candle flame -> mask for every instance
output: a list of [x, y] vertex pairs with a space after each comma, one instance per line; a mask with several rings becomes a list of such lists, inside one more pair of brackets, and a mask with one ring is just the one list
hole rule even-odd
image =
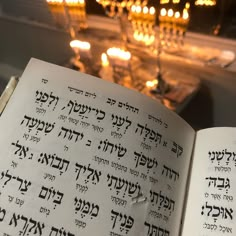
[[146, 82], [146, 86], [149, 88], [154, 88], [152, 87], [157, 86], [158, 82], [157, 80], [152, 80], [154, 81], [148, 81]]
[[146, 14], [148, 13], [148, 7], [146, 5], [143, 9], [143, 13]]
[[216, 5], [216, 0], [196, 0], [195, 3], [195, 5], [199, 5], [212, 6]]
[[162, 8], [160, 12], [161, 16], [166, 16], [167, 12], [165, 8]]
[[109, 64], [108, 58], [106, 53], [102, 53], [101, 57], [102, 65], [104, 66], [108, 66]]
[[175, 12], [174, 16], [176, 17], [174, 18], [180, 18], [180, 12], [176, 11], [178, 12]]
[[153, 15], [155, 14], [155, 8], [154, 7], [150, 7], [149, 12], [152, 16]]
[[191, 8], [190, 7], [190, 3], [188, 2], [186, 2], [185, 7], [187, 9]]
[[189, 16], [187, 9], [184, 9], [183, 12], [183, 19], [186, 20], [190, 17]]
[[[72, 5], [85, 4], [85, 0], [65, 0], [65, 3], [68, 5]], [[64, 4], [64, 0], [47, 0], [47, 3], [56, 5], [63, 4]], [[97, 0], [97, 2], [100, 2], [100, 0]]]
[[76, 49], [76, 48], [84, 50], [90, 50], [90, 46], [91, 47], [89, 42], [85, 42], [78, 40], [72, 40], [70, 43], [71, 48]]
[[168, 17], [173, 17], [174, 13], [173, 9], [169, 9], [167, 15], [168, 13]]
[[137, 13], [141, 13], [142, 9], [141, 6], [136, 6], [136, 10], [135, 8], [136, 12]]
[[131, 56], [131, 53], [129, 51], [121, 50], [123, 49], [112, 47], [114, 48], [109, 48], [107, 51], [107, 55], [110, 57], [115, 59], [116, 57], [116, 59], [125, 60], [127, 61], [130, 60]]

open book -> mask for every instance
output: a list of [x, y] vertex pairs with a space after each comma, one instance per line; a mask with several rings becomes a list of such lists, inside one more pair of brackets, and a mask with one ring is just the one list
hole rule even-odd
[[186, 236], [235, 235], [235, 211], [236, 179], [234, 174], [236, 163], [236, 130], [232, 128], [213, 128], [196, 132], [176, 114], [155, 101], [143, 95], [120, 86], [85, 74], [37, 60], [31, 59], [0, 118], [0, 236], [10, 236], [80, 236], [127, 236]]

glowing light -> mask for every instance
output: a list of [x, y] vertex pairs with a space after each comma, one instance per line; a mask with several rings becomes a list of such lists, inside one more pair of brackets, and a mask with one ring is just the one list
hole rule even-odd
[[143, 36], [144, 38], [143, 33], [139, 33], [137, 36], [137, 41], [143, 41]]
[[136, 12], [137, 13], [141, 13], [142, 9], [141, 6], [136, 6], [136, 10], [135, 8]]
[[152, 80], [154, 81], [148, 81], [146, 82], [146, 86], [149, 88], [154, 88], [152, 87], [157, 86], [158, 82], [157, 80]]
[[165, 8], [162, 8], [160, 12], [161, 16], [166, 16], [167, 12]]
[[167, 15], [168, 13], [168, 17], [173, 17], [174, 13], [175, 12], [171, 9], [169, 9]]
[[173, 0], [173, 3], [176, 4], [180, 3], [180, 0]]
[[148, 13], [148, 7], [146, 5], [143, 9], [143, 13], [146, 14]]
[[154, 7], [150, 7], [149, 12], [152, 16], [153, 15], [155, 14], [155, 8]]
[[161, 4], [168, 4], [169, 2], [169, 0], [161, 0], [160, 3]]
[[180, 18], [180, 12], [176, 11], [178, 12], [175, 12], [174, 17], [176, 18]]
[[102, 65], [102, 66], [107, 67], [105, 66], [109, 66], [109, 61], [106, 53], [102, 53], [101, 57]]
[[[69, 5], [76, 5], [85, 4], [85, 1], [83, 0], [65, 0], [65, 3]], [[48, 5], [49, 4], [56, 5], [64, 4], [64, 0], [47, 0]], [[97, 0], [98, 3], [100, 0]]]
[[121, 50], [123, 49], [112, 47], [114, 48], [110, 48], [107, 50], [107, 54], [110, 58], [123, 60], [127, 61], [130, 60], [131, 56], [131, 53], [129, 51]]
[[189, 18], [189, 15], [187, 10], [185, 8], [183, 11], [183, 19], [186, 20]]
[[216, 0], [196, 0], [195, 3], [195, 5], [199, 5], [204, 6], [202, 5], [208, 6], [212, 6], [216, 5]]
[[134, 5], [132, 5], [131, 10], [133, 12], [137, 11], [136, 10], [136, 6]]
[[155, 38], [155, 36], [153, 35], [151, 35], [149, 40], [150, 44], [154, 42]]
[[90, 43], [86, 42], [83, 42], [78, 40], [74, 40], [70, 42], [70, 44], [71, 48], [75, 49], [86, 50], [90, 50]]
[[190, 8], [190, 3], [188, 1], [185, 5], [185, 8], [188, 9]]

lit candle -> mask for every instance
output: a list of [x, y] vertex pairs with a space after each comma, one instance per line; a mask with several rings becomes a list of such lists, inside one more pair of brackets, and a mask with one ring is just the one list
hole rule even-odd
[[114, 66], [114, 65], [118, 65], [124, 67], [128, 67], [129, 63], [129, 61], [131, 58], [131, 53], [127, 51], [123, 50], [122, 49], [113, 47], [114, 48], [110, 48], [107, 50], [107, 54], [109, 58], [109, 62]]
[[161, 0], [161, 2], [159, 3], [164, 4], [168, 4], [169, 2], [169, 0]]
[[146, 5], [143, 9], [143, 14], [147, 14], [148, 12], [148, 7]]
[[174, 15], [175, 17], [177, 20], [180, 16], [180, 12], [177, 11], [177, 13], [176, 11]]
[[155, 14], [155, 8], [154, 7], [150, 7], [149, 12], [152, 16], [153, 15]]
[[158, 82], [157, 80], [152, 80], [154, 81], [147, 81], [146, 83], [146, 87], [149, 87], [147, 88], [152, 89], [157, 86]]
[[195, 5], [201, 5], [212, 6], [216, 5], [216, 1], [214, 0], [196, 0], [195, 3]]
[[165, 8], [162, 8], [160, 12], [161, 16], [166, 16], [167, 12]]
[[72, 40], [70, 43], [71, 48], [72, 48], [78, 56], [78, 54], [82, 57], [88, 57], [92, 56], [90, 54], [90, 47], [91, 47], [89, 42], [85, 42], [78, 40]]
[[183, 12], [183, 18], [184, 20], [188, 20], [189, 16], [187, 9], [184, 9]]
[[102, 66], [106, 67], [110, 65], [109, 64], [108, 58], [106, 53], [102, 53], [101, 57], [102, 65]]
[[168, 17], [173, 17], [174, 13], [175, 12], [171, 9], [169, 9], [167, 13]]

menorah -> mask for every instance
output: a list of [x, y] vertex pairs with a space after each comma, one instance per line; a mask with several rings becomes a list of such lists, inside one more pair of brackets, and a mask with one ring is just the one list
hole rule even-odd
[[86, 9], [85, 0], [47, 0], [48, 5], [53, 17], [56, 24], [60, 27], [64, 28], [68, 28], [72, 31], [70, 36], [75, 37], [75, 33], [80, 30], [85, 29], [88, 27], [87, 22]]
[[123, 41], [123, 47], [125, 48], [127, 45], [127, 30], [126, 13], [130, 11], [131, 7], [135, 4], [138, 4], [144, 6], [148, 3], [147, 2], [146, 0], [119, 0], [121, 1], [115, 0], [95, 0], [100, 4], [101, 4], [104, 10], [106, 15], [113, 18], [118, 18], [120, 26], [121, 33], [121, 37]]
[[161, 8], [159, 16], [159, 39], [163, 49], [167, 48], [174, 47], [174, 48], [182, 46], [184, 44], [184, 40], [185, 34], [186, 33], [189, 22], [189, 10], [190, 4], [186, 3], [185, 7], [182, 11], [182, 13], [179, 11], [175, 11], [171, 8], [167, 9], [165, 8]]
[[85, 0], [47, 0], [48, 5], [51, 12], [57, 25], [61, 27], [66, 28], [69, 32], [72, 39], [70, 45], [74, 52], [75, 56], [71, 58], [68, 66], [81, 71], [85, 71], [85, 65], [80, 61], [81, 55], [87, 58], [91, 56], [90, 51], [90, 44], [87, 42], [81, 42], [78, 38], [78, 33], [79, 31], [88, 27], [87, 22], [86, 15]]
[[147, 4], [146, 0], [142, 1], [130, 0], [120, 0], [122, 1], [114, 0], [97, 0], [98, 3], [102, 5], [107, 16], [114, 18], [117, 18], [119, 21], [121, 35], [122, 43], [121, 48], [113, 47], [109, 48], [106, 53], [105, 52], [102, 56], [102, 64], [106, 64], [108, 58], [109, 63], [112, 67], [113, 71], [113, 80], [117, 83], [119, 83], [124, 74], [128, 71], [130, 75], [130, 76], [132, 80], [131, 61], [131, 54], [127, 49], [127, 43], [128, 39], [127, 30], [127, 15], [126, 13], [130, 11], [131, 7], [136, 3], [138, 2], [142, 5], [146, 5]]
[[[131, 8], [130, 15], [130, 19], [134, 33], [134, 39], [139, 42], [143, 42], [147, 46], [151, 45], [155, 47], [152, 51], [156, 52], [157, 56], [157, 66], [158, 72], [155, 80], [151, 82], [152, 86], [152, 93], [154, 93], [162, 96], [169, 91], [170, 87], [163, 76], [163, 73], [161, 69], [161, 52], [165, 50], [176, 49], [180, 48], [184, 43], [184, 39], [185, 35], [189, 22], [189, 12], [190, 4], [186, 3], [184, 8], [181, 11], [176, 9], [180, 8], [180, 0], [161, 0], [160, 3], [161, 8], [156, 11], [154, 7], [149, 7], [145, 6], [143, 7], [134, 4]], [[156, 12], [158, 14], [159, 27], [156, 27]], [[151, 84], [149, 80], [148, 85]]]
[[136, 41], [144, 43], [146, 45], [152, 45], [155, 41], [155, 29], [154, 29], [156, 21], [156, 15], [155, 8], [153, 7], [142, 6], [139, 2], [131, 6], [129, 15], [129, 19], [131, 22], [133, 30], [133, 36]]

